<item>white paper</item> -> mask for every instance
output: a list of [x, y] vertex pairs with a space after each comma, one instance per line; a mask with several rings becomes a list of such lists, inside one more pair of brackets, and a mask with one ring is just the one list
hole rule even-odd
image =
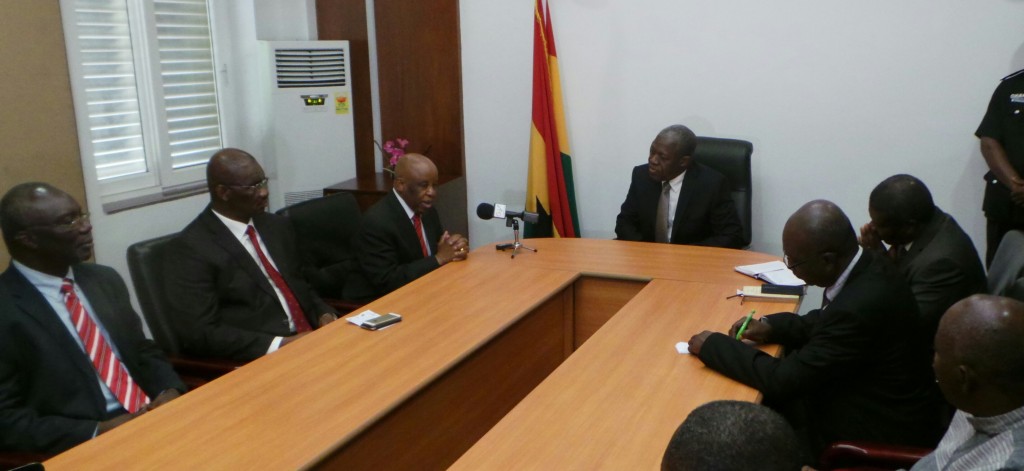
[[357, 326], [361, 326], [363, 322], [379, 317], [381, 315], [371, 310], [366, 310], [358, 314], [345, 319], [347, 321]]
[[734, 268], [736, 271], [749, 276], [755, 277], [759, 274], [772, 271], [782, 270], [786, 270], [787, 266], [781, 261], [774, 261], [758, 264], [738, 266]]
[[676, 344], [676, 349], [679, 354], [689, 354], [688, 348], [688, 344], [687, 342], [681, 341]]
[[806, 284], [803, 280], [795, 276], [791, 270], [782, 261], [774, 261], [759, 264], [740, 266], [733, 268], [738, 272], [766, 282], [778, 285], [797, 286], [802, 286]]

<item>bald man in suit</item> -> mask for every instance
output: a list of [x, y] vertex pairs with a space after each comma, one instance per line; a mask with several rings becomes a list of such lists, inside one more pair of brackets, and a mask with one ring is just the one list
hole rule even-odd
[[169, 307], [185, 352], [198, 357], [211, 357], [247, 361], [275, 351], [281, 347], [336, 319], [338, 315], [308, 285], [302, 275], [301, 261], [294, 232], [286, 218], [268, 212], [268, 181], [262, 168], [253, 156], [243, 150], [228, 148], [215, 153], [206, 167], [211, 203], [171, 244], [165, 269]]
[[139, 317], [132, 308], [124, 281], [112, 268], [86, 262], [94, 247], [88, 217], [70, 195], [45, 183], [27, 183], [13, 187], [0, 202], [0, 227], [12, 258], [11, 266], [0, 276], [0, 450], [30, 452], [58, 453], [110, 430], [181, 395], [187, 389], [157, 346], [144, 336]]

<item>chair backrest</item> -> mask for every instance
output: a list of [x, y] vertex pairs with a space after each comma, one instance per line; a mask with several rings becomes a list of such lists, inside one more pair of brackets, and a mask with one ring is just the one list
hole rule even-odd
[[751, 221], [752, 217], [752, 194], [751, 157], [753, 149], [752, 143], [742, 140], [708, 137], [697, 137], [697, 148], [692, 157], [698, 162], [716, 170], [724, 175], [731, 185], [732, 194], [743, 229], [743, 238], [744, 246], [749, 246], [752, 239]]
[[350, 193], [343, 192], [305, 201], [279, 210], [278, 214], [288, 217], [297, 235], [302, 255], [306, 264], [306, 279], [321, 296], [335, 298], [342, 298], [343, 286], [353, 272], [359, 270], [352, 244], [353, 238], [360, 228], [362, 215], [355, 197]]
[[1024, 250], [1024, 232], [1017, 230], [1012, 230], [1005, 234], [997, 249], [988, 272], [988, 290], [990, 294], [1009, 297], [1024, 301]]
[[129, 270], [142, 313], [145, 318], [155, 342], [169, 355], [176, 356], [180, 353], [179, 343], [167, 307], [163, 271], [166, 250], [178, 234], [171, 234], [133, 244], [127, 248], [127, 258]]

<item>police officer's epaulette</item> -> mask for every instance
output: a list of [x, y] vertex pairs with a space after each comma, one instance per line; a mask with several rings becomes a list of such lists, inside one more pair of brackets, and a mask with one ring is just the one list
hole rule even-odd
[[1021, 69], [1006, 76], [1001, 79], [1001, 81], [1003, 81], [1019, 76], [1024, 75], [1024, 69]]

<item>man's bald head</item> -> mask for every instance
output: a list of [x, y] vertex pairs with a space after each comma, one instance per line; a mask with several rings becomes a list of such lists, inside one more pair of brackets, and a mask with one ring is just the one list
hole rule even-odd
[[214, 154], [207, 165], [207, 181], [213, 209], [222, 215], [240, 222], [247, 222], [254, 216], [266, 211], [268, 204], [267, 180], [263, 169], [253, 156], [244, 150], [233, 148], [225, 148]]
[[409, 153], [402, 156], [398, 161], [395, 170], [397, 178], [409, 178], [425, 172], [429, 173], [430, 171], [437, 172], [435, 164], [427, 157], [421, 154]]
[[825, 200], [816, 200], [805, 204], [787, 219], [783, 232], [783, 249], [795, 274], [809, 283], [818, 286], [829, 286], [836, 281], [857, 251], [856, 235], [850, 221], [842, 210], [832, 202]]
[[254, 166], [259, 167], [258, 163], [252, 155], [243, 150], [235, 148], [226, 148], [219, 151], [212, 156], [207, 165], [207, 181], [210, 192], [214, 193], [216, 185], [238, 185], [243, 178], [248, 176], [248, 171]]
[[974, 295], [953, 305], [941, 319], [935, 341], [935, 354], [934, 367], [937, 380], [946, 398], [959, 409], [976, 415], [987, 416], [996, 415], [1024, 406], [1024, 322], [1024, 303], [1009, 298], [987, 295]]
[[36, 270], [56, 276], [66, 277], [68, 266], [89, 259], [93, 250], [92, 227], [78, 202], [64, 191], [46, 183], [30, 182], [14, 186], [0, 200], [0, 226], [11, 257]]
[[434, 163], [424, 155], [411, 153], [403, 155], [399, 160], [396, 166], [394, 187], [404, 202], [417, 214], [421, 214], [430, 209], [436, 194], [436, 187], [438, 179], [438, 172]]

